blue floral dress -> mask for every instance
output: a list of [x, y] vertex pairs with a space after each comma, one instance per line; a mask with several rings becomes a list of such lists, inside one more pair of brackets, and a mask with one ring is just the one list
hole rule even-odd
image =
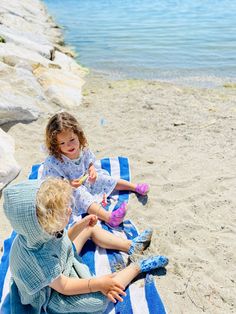
[[95, 162], [96, 160], [95, 155], [86, 147], [81, 153], [79, 158], [75, 160], [70, 159], [64, 155], [62, 155], [62, 161], [58, 159], [51, 155], [47, 157], [44, 163], [43, 168], [42, 178], [49, 177], [57, 177], [70, 180], [77, 179], [81, 177], [88, 172], [88, 168], [91, 163], [95, 166], [97, 173], [97, 178], [94, 184], [90, 184], [87, 180], [79, 187], [74, 190], [74, 194], [75, 202], [73, 209], [73, 214], [80, 215], [86, 213], [90, 205], [95, 202], [100, 203], [102, 200], [104, 193], [108, 196], [114, 189], [118, 181], [112, 177], [104, 170], [98, 167]]

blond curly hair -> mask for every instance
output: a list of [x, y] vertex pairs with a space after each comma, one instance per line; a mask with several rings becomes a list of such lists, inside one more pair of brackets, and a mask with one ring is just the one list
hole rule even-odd
[[82, 149], [88, 146], [87, 140], [81, 126], [74, 116], [73, 116], [67, 112], [60, 112], [51, 117], [46, 127], [46, 135], [45, 133], [46, 141], [46, 146], [48, 150], [50, 155], [52, 155], [57, 158], [57, 159], [62, 160], [60, 147], [59, 147], [57, 139], [57, 135], [62, 132], [66, 130], [70, 130], [74, 132], [78, 137], [80, 144], [81, 149]]
[[65, 225], [68, 220], [69, 209], [73, 201], [72, 192], [72, 188], [67, 180], [64, 180], [56, 178], [47, 178], [41, 185], [36, 197], [36, 213], [40, 224], [45, 231], [50, 234], [54, 235], [64, 229]]

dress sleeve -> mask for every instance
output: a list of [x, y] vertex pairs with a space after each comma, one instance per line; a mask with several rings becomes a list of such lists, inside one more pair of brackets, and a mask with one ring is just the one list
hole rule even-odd
[[96, 160], [96, 159], [95, 155], [90, 151], [92, 150], [86, 149], [84, 150], [85, 160], [85, 166], [87, 170], [90, 164], [94, 164]]
[[44, 161], [43, 167], [42, 178], [49, 177], [54, 177], [65, 178], [65, 175], [63, 171], [60, 166], [58, 161], [49, 157]]

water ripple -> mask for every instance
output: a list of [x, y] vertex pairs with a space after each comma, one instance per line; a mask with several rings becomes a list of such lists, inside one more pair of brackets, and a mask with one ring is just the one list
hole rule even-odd
[[94, 69], [114, 73], [118, 71], [119, 75], [126, 77], [148, 78], [164, 79], [168, 76], [185, 77], [187, 73], [198, 76], [205, 75], [219, 76], [235, 81], [236, 73], [235, 69], [236, 61], [236, 25], [235, 21], [236, 11], [236, 1], [226, 0], [200, 0], [196, 1], [186, 0], [141, 0], [44, 0], [51, 13], [59, 24], [64, 26], [66, 42], [75, 47], [79, 54], [79, 63]]

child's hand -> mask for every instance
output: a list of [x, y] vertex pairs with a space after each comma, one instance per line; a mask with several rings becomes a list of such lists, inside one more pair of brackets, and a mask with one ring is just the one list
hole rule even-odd
[[70, 181], [71, 186], [75, 188], [77, 188], [81, 186], [86, 180], [88, 178], [88, 174], [85, 174], [85, 175], [77, 179], [74, 179]]
[[117, 300], [122, 302], [123, 300], [121, 296], [120, 295], [126, 296], [126, 294], [124, 291], [125, 287], [118, 282], [115, 278], [115, 274], [108, 274], [110, 275], [105, 275], [98, 278], [97, 279], [99, 282], [99, 289], [104, 295], [108, 297], [108, 299], [114, 303], [116, 303], [116, 299]]
[[75, 188], [77, 188], [81, 186], [81, 184], [78, 179], [75, 179], [70, 181], [70, 185]]
[[88, 221], [88, 226], [91, 226], [92, 227], [96, 225], [98, 220], [97, 216], [93, 214], [91, 214], [85, 217]]
[[97, 177], [97, 173], [95, 168], [94, 165], [91, 165], [88, 170], [89, 176], [88, 181], [93, 184], [94, 183], [95, 183]]
[[80, 223], [82, 224], [84, 228], [89, 227], [87, 226], [92, 226], [92, 227], [96, 225], [98, 219], [96, 215], [92, 214], [90, 214], [81, 219]]
[[92, 227], [96, 225], [98, 219], [96, 215], [91, 214], [86, 216], [85, 217], [78, 221], [71, 227], [68, 230], [68, 235], [71, 241], [74, 241], [79, 234], [86, 228], [90, 226]]

